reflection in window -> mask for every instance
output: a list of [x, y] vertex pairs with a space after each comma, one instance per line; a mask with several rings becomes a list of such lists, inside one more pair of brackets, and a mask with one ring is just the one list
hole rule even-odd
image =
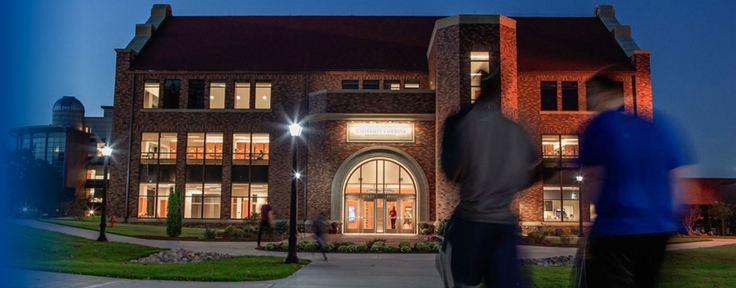
[[578, 158], [578, 135], [542, 135], [542, 153], [544, 158]]
[[573, 82], [563, 81], [562, 84], [562, 111], [579, 111], [578, 102], [578, 87], [577, 82]]
[[143, 109], [153, 109], [158, 108], [159, 103], [160, 85], [157, 80], [146, 80], [144, 86]]
[[211, 81], [210, 86], [209, 109], [225, 109], [225, 97], [226, 89], [225, 82], [219, 81]]
[[363, 80], [363, 89], [371, 89], [369, 90], [379, 89], [380, 85], [379, 80]]
[[470, 54], [470, 75], [471, 89], [470, 93], [471, 99], [471, 103], [474, 103], [480, 94], [481, 80], [480, 71], [482, 70], [490, 73], [489, 66], [490, 68], [490, 56], [489, 52], [485, 51], [471, 51]]
[[187, 108], [190, 109], [205, 109], [205, 80], [197, 79], [189, 79], [188, 93], [188, 97]]
[[272, 91], [271, 87], [272, 87], [270, 82], [256, 82], [256, 87], [255, 92], [256, 96], [255, 105], [255, 109], [271, 109], [271, 103]]
[[235, 82], [235, 94], [234, 92], [235, 99], [234, 104], [235, 102], [234, 109], [250, 109], [250, 98], [251, 86], [249, 82]]
[[163, 98], [163, 109], [179, 109], [180, 89], [180, 80], [175, 80], [169, 79], [164, 81]]

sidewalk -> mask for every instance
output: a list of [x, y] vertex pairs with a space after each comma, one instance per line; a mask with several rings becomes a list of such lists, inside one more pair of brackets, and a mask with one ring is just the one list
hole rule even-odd
[[[3, 271], [15, 276], [4, 280], [3, 284], [12, 287], [85, 287], [91, 288], [156, 287], [189, 288], [194, 287], [266, 287], [270, 288], [291, 287], [401, 287], [441, 287], [439, 275], [435, 268], [435, 254], [352, 254], [334, 253], [328, 254], [329, 262], [322, 261], [319, 253], [298, 253], [300, 258], [314, 261], [286, 279], [256, 282], [195, 282], [121, 279], [58, 273], [18, 270]], [[196, 251], [206, 251], [224, 253], [235, 255], [260, 255], [285, 256], [284, 252], [272, 252], [255, 250], [255, 242], [214, 242], [174, 241], [141, 239], [111, 234], [107, 234], [110, 241], [138, 244], [166, 248], [181, 248]], [[30, 220], [20, 220], [15, 223], [95, 240], [99, 234], [95, 231]], [[527, 246], [519, 246], [520, 258], [540, 258], [575, 254], [575, 248], [566, 248]], [[716, 239], [712, 241], [670, 245], [667, 250], [688, 249], [736, 244], [736, 239]]]

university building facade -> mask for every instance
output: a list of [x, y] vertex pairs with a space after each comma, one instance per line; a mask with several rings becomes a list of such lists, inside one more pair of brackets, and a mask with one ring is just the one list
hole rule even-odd
[[[446, 180], [438, 163], [444, 119], [465, 105], [471, 105], [479, 91], [478, 69], [500, 69], [502, 80], [502, 113], [525, 126], [544, 163], [544, 173], [532, 187], [521, 192], [512, 206], [524, 228], [544, 224], [568, 229], [577, 227], [580, 216], [588, 224], [594, 211], [576, 179], [579, 134], [594, 114], [587, 109], [585, 80], [605, 66], [622, 85], [626, 112], [648, 119], [653, 119], [649, 59], [649, 51], [640, 50], [630, 35], [630, 27], [618, 23], [612, 6], [597, 6], [593, 17], [509, 17], [498, 15], [460, 15], [448, 17], [386, 16], [276, 16], [174, 17], [170, 5], [154, 5], [149, 21], [136, 25], [136, 36], [125, 49], [118, 49], [112, 138], [115, 149], [108, 200], [113, 214], [131, 221], [164, 221], [171, 187], [182, 188], [185, 223], [237, 223], [269, 201], [277, 219], [287, 219], [289, 211], [292, 148], [287, 126], [296, 120], [305, 128], [297, 144], [298, 171], [303, 175], [298, 184], [298, 219], [303, 219], [315, 209], [324, 211], [332, 221], [341, 223], [342, 233], [417, 233], [417, 225], [449, 217], [458, 200], [457, 187]], [[391, 209], [397, 212], [396, 220], [390, 220]]]

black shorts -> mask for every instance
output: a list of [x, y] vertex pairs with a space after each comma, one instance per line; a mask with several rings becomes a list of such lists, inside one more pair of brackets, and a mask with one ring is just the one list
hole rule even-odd
[[670, 234], [642, 234], [640, 235], [629, 235], [600, 237], [590, 236], [585, 245], [579, 249], [575, 275], [573, 287], [654, 287]]

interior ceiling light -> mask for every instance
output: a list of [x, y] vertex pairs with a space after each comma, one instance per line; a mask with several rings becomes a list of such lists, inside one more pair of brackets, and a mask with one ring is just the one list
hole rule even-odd
[[210, 99], [215, 99], [215, 97], [216, 96], [212, 95], [211, 94]]
[[267, 96], [265, 95], [261, 97], [263, 98], [261, 99], [266, 100], [267, 98]]
[[236, 99], [239, 100], [242, 98], [239, 96], [237, 96]]

